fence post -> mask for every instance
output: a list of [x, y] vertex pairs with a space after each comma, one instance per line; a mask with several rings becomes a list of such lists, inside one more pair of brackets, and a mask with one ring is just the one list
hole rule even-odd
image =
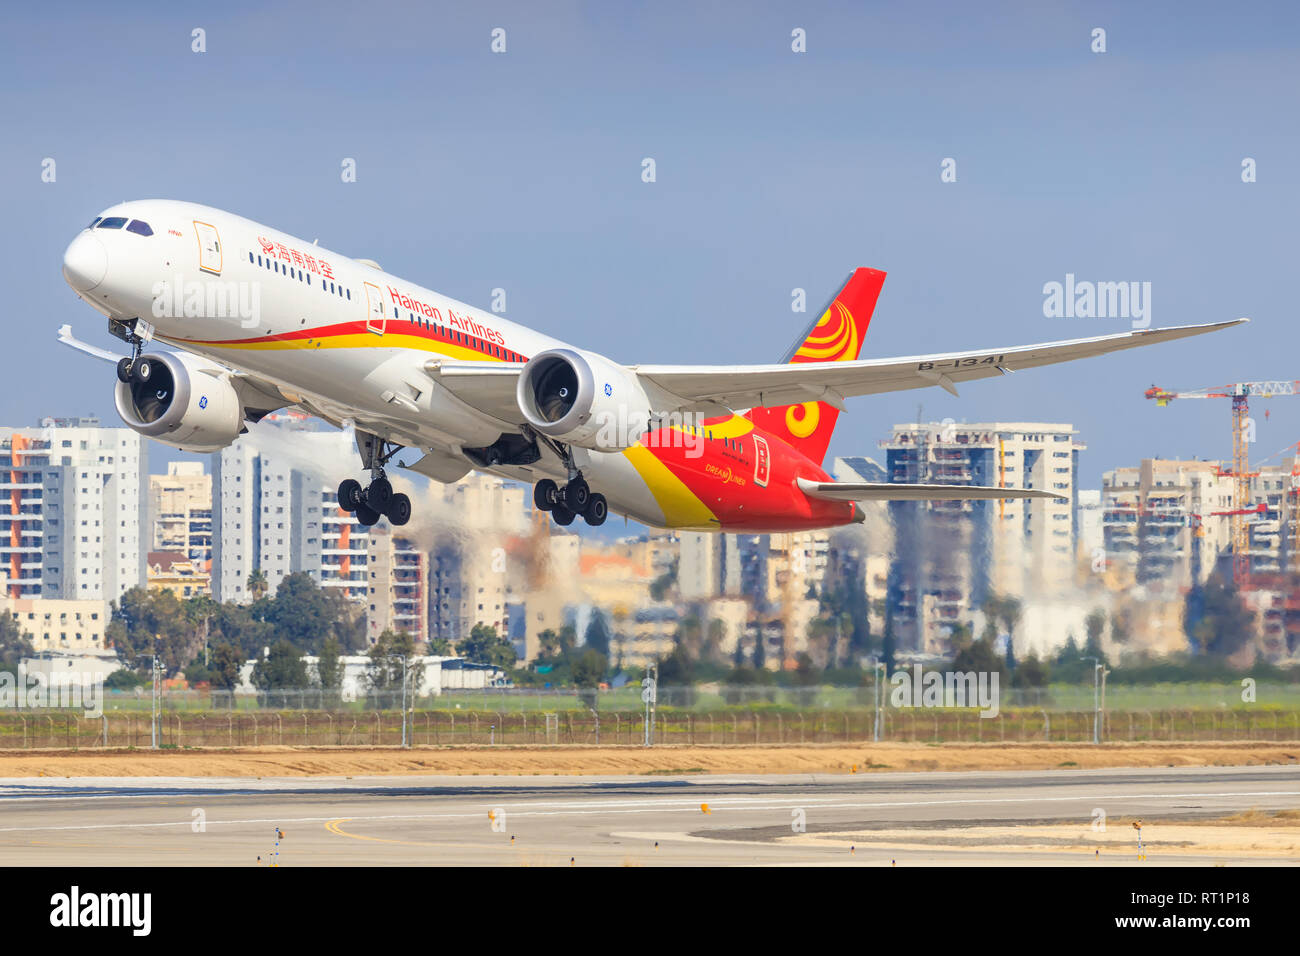
[[102, 746], [107, 749], [108, 746], [108, 719], [106, 714], [101, 714], [102, 726]]

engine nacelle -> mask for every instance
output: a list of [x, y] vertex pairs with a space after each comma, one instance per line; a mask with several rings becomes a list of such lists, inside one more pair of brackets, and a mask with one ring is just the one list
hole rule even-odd
[[147, 357], [153, 365], [148, 383], [116, 383], [115, 406], [123, 421], [136, 432], [187, 452], [200, 453], [214, 452], [231, 444], [243, 430], [243, 407], [224, 370], [187, 354], [173, 353], [151, 353]]
[[631, 447], [645, 432], [652, 414], [651, 402], [639, 378], [625, 367], [594, 353], [563, 348], [542, 351], [529, 360], [519, 377], [517, 385], [517, 401], [526, 421], [539, 432], [559, 441], [590, 449], [613, 451]]

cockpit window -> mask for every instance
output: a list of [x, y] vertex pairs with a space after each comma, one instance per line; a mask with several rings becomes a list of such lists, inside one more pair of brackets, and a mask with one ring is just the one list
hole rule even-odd
[[149, 225], [145, 222], [140, 220], [132, 220], [126, 227], [127, 231], [135, 233], [144, 236], [149, 236], [153, 235], [153, 231]]
[[121, 229], [127, 222], [126, 217], [108, 217], [103, 219], [99, 223], [98, 228], [103, 229]]
[[96, 224], [100, 222], [103, 217], [96, 217], [89, 225], [86, 229], [91, 229], [95, 228]]

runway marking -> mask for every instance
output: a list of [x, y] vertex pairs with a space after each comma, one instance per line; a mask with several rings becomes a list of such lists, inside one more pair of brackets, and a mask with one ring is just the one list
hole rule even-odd
[[[558, 804], [495, 804], [504, 807], [515, 816], [591, 816], [607, 814], [681, 813], [699, 813], [699, 804], [693, 801], [677, 807], [658, 801], [649, 806], [624, 803], [603, 806], [585, 802]], [[928, 800], [818, 803], [819, 809], [877, 809], [976, 805], [1085, 802], [1097, 799], [1097, 794], [1075, 796], [979, 798]], [[333, 815], [296, 818], [281, 817], [206, 821], [208, 825], [243, 826], [296, 823], [324, 823], [338, 819], [377, 821], [384, 820], [420, 820], [481, 818], [483, 810], [480, 806], [466, 812], [361, 815], [339, 818]], [[1104, 798], [1111, 801], [1162, 801], [1191, 798], [1300, 797], [1300, 791], [1244, 791], [1155, 794], [1105, 794]], [[61, 825], [0, 827], [0, 833], [15, 832], [94, 830], [103, 829], [143, 829], [193, 825], [191, 818], [174, 822]], [[712, 804], [714, 809], [735, 812], [753, 812], [783, 810], [810, 805], [818, 799], [793, 796], [769, 804], [727, 806], [731, 802], [752, 798], [717, 798]], [[518, 806], [597, 807], [593, 809], [529, 810]]]
[[348, 817], [328, 821], [325, 825], [325, 829], [333, 834], [354, 839], [381, 843], [411, 846], [490, 850], [499, 848], [489, 844], [441, 843], [402, 840], [370, 836], [349, 832], [342, 829], [340, 825], [353, 819]]

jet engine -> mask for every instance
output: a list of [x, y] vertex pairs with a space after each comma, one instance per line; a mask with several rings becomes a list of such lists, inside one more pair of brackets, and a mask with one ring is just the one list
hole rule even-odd
[[243, 430], [243, 409], [227, 370], [187, 354], [157, 353], [144, 355], [137, 359], [129, 382], [118, 381], [115, 393], [116, 408], [123, 421], [136, 432], [187, 452], [198, 453], [214, 452], [231, 444]]
[[651, 402], [643, 385], [632, 371], [597, 354], [566, 348], [556, 348], [540, 352], [527, 362], [517, 382], [517, 400], [525, 420], [537, 431], [558, 441], [590, 449], [612, 451], [630, 447], [645, 433], [652, 413]]

